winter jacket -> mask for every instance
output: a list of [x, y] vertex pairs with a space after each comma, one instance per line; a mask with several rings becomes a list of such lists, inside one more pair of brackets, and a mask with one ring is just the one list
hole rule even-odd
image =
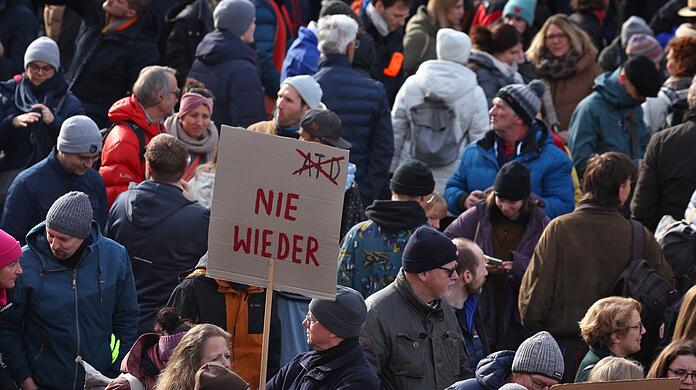
[[340, 117], [342, 124], [341, 136], [352, 144], [350, 159], [357, 167], [357, 181], [363, 204], [371, 204], [387, 180], [394, 151], [394, 138], [387, 99], [382, 85], [353, 69], [345, 55], [337, 54], [329, 54], [319, 65], [320, 69], [314, 76], [323, 91], [323, 103]]
[[[460, 156], [466, 146], [481, 139], [487, 130], [489, 121], [484, 93], [478, 85], [476, 75], [465, 66], [452, 61], [436, 60], [431, 60], [423, 63], [415, 75], [408, 78], [397, 95], [392, 111], [392, 124], [394, 132], [395, 151], [391, 167], [392, 172], [405, 160], [413, 158], [413, 145], [411, 139], [412, 107], [424, 102], [426, 96], [444, 101], [453, 111], [455, 116], [453, 129], [457, 138], [462, 140], [458, 156]], [[451, 163], [441, 167], [430, 167], [436, 182], [435, 191], [443, 193], [447, 180], [453, 175], [458, 163], [458, 158]]]
[[[678, 101], [683, 99], [686, 103], [689, 88], [692, 81], [692, 77], [669, 77], [664, 83], [656, 97], [649, 97], [641, 105], [643, 112], [645, 124], [653, 134], [656, 132], [669, 126], [667, 123], [667, 117], [669, 113], [670, 106], [673, 101]], [[673, 125], [679, 124], [675, 122]]]
[[110, 211], [106, 232], [109, 237], [123, 244], [129, 253], [133, 265], [140, 307], [140, 334], [144, 333], [152, 329], [155, 312], [166, 303], [171, 293], [177, 285], [179, 274], [192, 269], [207, 250], [209, 211], [195, 202], [187, 200], [182, 193], [181, 189], [172, 185], [148, 180], [138, 185], [119, 196]]
[[180, 2], [175, 5], [167, 12], [165, 20], [171, 29], [167, 40], [165, 62], [177, 71], [177, 77], [179, 85], [183, 85], [194, 61], [196, 49], [203, 37], [214, 29], [212, 13], [209, 0], [196, 0], [189, 2]]
[[452, 384], [447, 390], [496, 390], [506, 384], [508, 379], [512, 372], [512, 363], [514, 359], [515, 352], [508, 350], [502, 350], [493, 353], [482, 360], [478, 365], [474, 378], [469, 379]]
[[[0, 331], [0, 350], [11, 374], [17, 384], [31, 376], [40, 389], [83, 389], [85, 370], [74, 359], [79, 356], [106, 376], [114, 377], [118, 374], [121, 360], [136, 339], [138, 310], [132, 270], [125, 249], [119, 244], [101, 235], [98, 225], [93, 221], [89, 241], [74, 269], [66, 267], [53, 257], [47, 240], [45, 223], [36, 226], [28, 235], [20, 262], [24, 272], [17, 280], [14, 290], [15, 309], [9, 313], [5, 326]], [[119, 355], [113, 364], [110, 343], [112, 333], [120, 342]]]
[[[541, 236], [521, 284], [519, 298], [519, 309], [523, 325], [533, 331], [546, 330], [556, 337], [576, 337], [579, 333], [578, 322], [585, 314], [588, 307], [599, 299], [612, 295], [613, 287], [619, 276], [629, 265], [632, 234], [631, 225], [616, 209], [605, 209], [598, 207], [578, 208], [572, 213], [552, 220]], [[644, 228], [644, 258], [650, 266], [668, 281], [672, 280], [673, 274], [669, 265], [665, 260], [658, 244], [648, 230]]]
[[[485, 323], [487, 335], [493, 344], [503, 349], [517, 349], [520, 343], [529, 336], [529, 332], [522, 327], [518, 307], [518, 299], [520, 283], [528, 266], [536, 245], [549, 220], [542, 208], [536, 206], [530, 214], [526, 227], [516, 250], [511, 252], [508, 258], [502, 258], [507, 261], [513, 261], [513, 268], [507, 272], [505, 283], [501, 290], [497, 290], [493, 283], [484, 284], [478, 304]], [[456, 220], [449, 225], [445, 231], [446, 235], [451, 238], [461, 237], [473, 240], [487, 255], [495, 256], [493, 247], [494, 235], [494, 227], [491, 220], [491, 210], [484, 199], [477, 204], [458, 216]], [[496, 313], [501, 313], [501, 317], [497, 318]], [[501, 302], [503, 307], [496, 308]]]
[[479, 307], [479, 294], [474, 295], [470, 295], [466, 301], [463, 308], [459, 309], [455, 308], [455, 312], [469, 358], [469, 367], [472, 372], [475, 372], [479, 362], [490, 353], [490, 347], [482, 316]]
[[27, 47], [36, 38], [39, 27], [37, 19], [33, 11], [33, 5], [29, 2], [21, 0], [7, 0], [3, 2], [4, 9], [0, 10], [0, 44], [2, 45], [4, 53], [0, 57], [0, 80], [4, 80], [9, 78], [24, 71], [24, 55]]
[[[163, 339], [176, 337], [180, 339], [181, 335], [177, 334], [170, 336], [161, 336], [155, 333], [147, 333], [140, 336], [135, 342], [123, 359], [121, 363], [121, 373], [128, 373], [133, 376], [144, 385], [146, 390], [154, 390], [157, 378], [165, 366], [166, 360], [164, 360], [159, 348], [160, 339]], [[104, 390], [132, 390], [127, 378], [120, 374], [118, 377], [111, 381]]]
[[663, 215], [670, 215], [677, 220], [682, 219], [689, 200], [696, 187], [696, 172], [693, 168], [696, 163], [696, 157], [693, 153], [692, 145], [696, 145], [696, 110], [692, 109], [687, 111], [682, 124], [656, 133], [651, 139], [648, 145], [643, 165], [635, 189], [631, 205], [632, 215], [649, 229], [654, 231]]
[[574, 382], [577, 383], [586, 382], [592, 369], [599, 361], [605, 357], [614, 356], [607, 348], [603, 347], [597, 347], [589, 346], [589, 350], [582, 360], [579, 367], [578, 367], [576, 376]]
[[483, 89], [489, 108], [492, 107], [492, 102], [500, 88], [510, 84], [523, 83], [522, 77], [517, 71], [517, 64], [509, 65], [502, 62], [489, 53], [473, 49], [469, 58], [469, 66], [476, 74], [479, 86]]
[[320, 59], [320, 53], [318, 47], [318, 35], [317, 37], [318, 26], [316, 22], [312, 21], [307, 27], [300, 27], [297, 38], [292, 43], [287, 52], [281, 69], [280, 80], [281, 83], [288, 77], [300, 75], [312, 75], [317, 72]]
[[98, 222], [101, 229], [105, 229], [108, 214], [108, 210], [105, 187], [102, 179], [96, 170], [90, 168], [82, 175], [77, 175], [67, 171], [58, 160], [55, 149], [48, 157], [19, 174], [12, 183], [5, 203], [0, 226], [4, 231], [16, 238], [24, 245], [26, 236], [32, 228], [44, 220], [49, 209], [57, 198], [71, 191], [80, 191], [86, 193], [89, 197], [93, 212], [93, 219]]
[[11, 79], [0, 83], [0, 150], [5, 151], [5, 156], [0, 162], [0, 171], [4, 171], [28, 167], [44, 159], [56, 144], [62, 122], [71, 116], [85, 114], [81, 102], [71, 93], [67, 91], [69, 85], [64, 81], [62, 71], [57, 71], [52, 79], [44, 81], [42, 85], [45, 92], [42, 98], [37, 98], [38, 102], [48, 107], [54, 116], [54, 120], [50, 125], [41, 120], [23, 128], [15, 127], [12, 123], [13, 118], [26, 113], [15, 104], [15, 94], [22, 83], [28, 86], [32, 86], [25, 74], [18, 79]]
[[[0, 294], [5, 294], [5, 303], [0, 303], [0, 329], [5, 328], [5, 319], [9, 313], [15, 309], [12, 289], [5, 290], [0, 288]], [[20, 388], [15, 383], [10, 374], [6, 365], [0, 365], [0, 388], [8, 390], [17, 390]]]
[[421, 5], [417, 10], [415, 14], [409, 20], [406, 26], [406, 31], [403, 40], [404, 66], [404, 71], [406, 76], [416, 73], [422, 63], [428, 60], [437, 59], [436, 46], [436, 38], [439, 27], [436, 22], [428, 13], [425, 5]]
[[[561, 130], [568, 130], [572, 116], [579, 102], [589, 95], [592, 91], [593, 84], [596, 77], [601, 74], [601, 68], [597, 65], [596, 60], [597, 51], [593, 48], [588, 48], [585, 52], [579, 59], [575, 67], [576, 71], [566, 78], [550, 79], [543, 79], [549, 84], [551, 97]], [[543, 78], [540, 74], [537, 67], [537, 73]]]
[[191, 190], [195, 198], [199, 204], [209, 209], [212, 205], [212, 201], [214, 188], [215, 172], [203, 171], [199, 170], [193, 178], [188, 182], [191, 187]]
[[188, 76], [194, 78], [205, 84], [213, 93], [215, 97], [212, 119], [220, 127], [224, 125], [245, 127], [249, 125], [266, 119], [261, 82], [256, 67], [256, 54], [253, 49], [239, 39], [233, 32], [215, 30], [206, 35], [196, 49], [196, 57]]
[[354, 226], [345, 236], [339, 253], [338, 284], [353, 288], [358, 291], [366, 298], [393, 282], [401, 267], [403, 250], [412, 232], [418, 227], [427, 223], [427, 217], [420, 204], [414, 201], [385, 201], [377, 200], [367, 208], [366, 215], [369, 219]]
[[[315, 368], [309, 368], [311, 360], [318, 355], [316, 351], [307, 352], [299, 355], [281, 369], [279, 373], [270, 379], [266, 385], [264, 390], [331, 390], [335, 389], [350, 390], [380, 390], [380, 382], [373, 368], [368, 361], [362, 346], [358, 344], [338, 357]], [[334, 348], [341, 348], [340, 345]]]
[[621, 43], [621, 37], [617, 36], [614, 40], [601, 51], [598, 58], [598, 64], [604, 72], [612, 72], [619, 67], [621, 67], [626, 60], [625, 49]]
[[289, 17], [288, 10], [283, 1], [271, 0], [253, 0], [256, 10], [256, 28], [254, 34], [254, 45], [258, 54], [258, 62], [260, 78], [266, 95], [274, 99], [279, 89], [280, 79], [280, 70], [283, 63], [286, 51], [290, 47], [297, 32], [294, 28]]
[[[594, 154], [600, 154], [611, 151], [620, 152], [629, 156], [637, 167], [638, 160], [642, 159], [646, 147], [650, 138], [650, 131], [646, 126], [643, 120], [643, 111], [638, 101], [631, 97], [623, 86], [619, 82], [620, 68], [611, 73], [605, 73], [597, 77], [593, 92], [579, 103], [573, 115], [569, 126], [568, 143], [575, 167], [579, 176], [583, 175], [589, 159]], [[632, 150], [632, 133], [636, 134], [636, 151]]]
[[118, 195], [127, 189], [130, 183], [139, 183], [145, 180], [145, 160], [138, 136], [132, 128], [123, 122], [130, 121], [142, 129], [145, 136], [145, 147], [153, 137], [166, 131], [163, 125], [159, 123], [151, 123], [142, 106], [133, 95], [116, 101], [109, 111], [109, 119], [113, 124], [117, 124], [109, 133], [104, 141], [99, 172], [103, 179], [106, 187], [107, 196], [109, 207], [113, 204]]
[[595, 48], [600, 52], [604, 47], [604, 39], [602, 22], [598, 18], [592, 11], [578, 11], [570, 15], [569, 19], [575, 23], [580, 28], [590, 37]]
[[102, 9], [102, 0], [50, 0], [54, 4], [65, 4], [72, 9], [82, 18], [83, 22], [75, 43], [75, 53], [66, 78], [72, 92], [81, 100], [86, 113], [101, 127], [108, 127], [107, 112], [114, 102], [128, 95], [142, 68], [159, 63], [159, 52], [157, 46], [159, 26], [156, 16], [151, 9], [145, 10], [132, 25], [122, 31], [102, 33], [108, 23], [106, 14]]
[[366, 299], [367, 317], [361, 332], [361, 339], [368, 357], [381, 381], [381, 388], [407, 390], [426, 389], [441, 390], [455, 382], [472, 376], [469, 366], [469, 360], [459, 326], [453, 309], [444, 299], [431, 305], [425, 303], [416, 296], [406, 279], [404, 273], [400, 271], [395, 281]]
[[[572, 164], [568, 156], [564, 152], [554, 145], [549, 131], [541, 121], [535, 120], [525, 139], [518, 142], [515, 155], [510, 158], [526, 165], [531, 170], [531, 191], [543, 201], [545, 213], [551, 218], [570, 212], [574, 206], [573, 185], [571, 175]], [[461, 207], [461, 199], [474, 190], [484, 190], [493, 185], [496, 174], [505, 161], [501, 162], [496, 154], [497, 150], [503, 151], [504, 146], [496, 146], [502, 142], [491, 129], [479, 142], [468, 145], [465, 149], [456, 172], [447, 183], [444, 195], [451, 213], [458, 215], [464, 211]]]

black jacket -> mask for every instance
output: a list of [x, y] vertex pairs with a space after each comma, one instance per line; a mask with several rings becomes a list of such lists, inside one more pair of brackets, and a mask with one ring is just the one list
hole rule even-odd
[[4, 50], [4, 54], [0, 56], [0, 80], [4, 80], [23, 72], [24, 68], [23, 60], [26, 49], [31, 42], [37, 38], [38, 24], [37, 17], [33, 14], [30, 2], [21, 0], [9, 0], [1, 2], [5, 7], [0, 10], [0, 43]]
[[372, 78], [379, 81], [384, 85], [390, 106], [394, 103], [396, 95], [401, 87], [405, 80], [405, 74], [402, 68], [395, 77], [387, 76], [383, 73], [384, 69], [388, 67], [395, 53], [398, 55], [403, 55], [403, 48], [404, 28], [401, 27], [394, 31], [390, 32], [387, 36], [383, 36], [379, 33], [367, 14], [367, 12], [362, 12], [361, 17], [365, 32], [371, 36], [374, 42], [375, 52], [376, 56], [370, 72]]
[[579, 11], [571, 14], [569, 18], [588, 34], [591, 39], [593, 44], [598, 51], [601, 51], [604, 47], [604, 38], [601, 24], [598, 18], [592, 13], [588, 11]]
[[182, 190], [172, 185], [147, 180], [118, 196], [110, 211], [106, 232], [107, 236], [125, 246], [131, 258], [140, 308], [140, 334], [151, 330], [155, 312], [165, 304], [178, 282], [178, 275], [194, 268], [198, 260], [207, 250], [209, 210], [195, 202], [187, 200], [182, 194]]
[[694, 154], [694, 145], [696, 145], [696, 109], [689, 109], [685, 114], [683, 123], [655, 134], [649, 142], [644, 159], [644, 164], [639, 176], [631, 204], [631, 214], [653, 232], [663, 215], [670, 215], [678, 220], [684, 218], [684, 212], [696, 187], [696, 154]]
[[207, 0], [182, 1], [172, 7], [166, 14], [166, 23], [170, 30], [167, 40], [165, 62], [171, 67], [177, 70], [177, 78], [180, 85], [183, 84], [189, 72], [194, 60], [196, 49], [198, 45], [206, 34], [213, 30], [213, 24], [212, 11]]

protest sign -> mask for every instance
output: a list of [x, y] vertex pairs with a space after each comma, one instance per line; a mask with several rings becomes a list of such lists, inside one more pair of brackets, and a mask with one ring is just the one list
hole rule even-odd
[[274, 271], [273, 289], [297, 293], [312, 297], [334, 299], [336, 288], [336, 277], [340, 224], [348, 161], [348, 151], [321, 144], [253, 132], [223, 125], [218, 150], [218, 157], [209, 236], [209, 254], [207, 274], [215, 278], [252, 285], [267, 287], [269, 260], [274, 259]]
[[588, 383], [566, 384], [552, 386], [552, 389], [557, 390], [641, 390], [678, 390], [680, 387], [680, 381], [676, 378], [671, 378], [669, 379], [662, 378], [658, 379], [651, 379], [633, 380], [610, 382]]

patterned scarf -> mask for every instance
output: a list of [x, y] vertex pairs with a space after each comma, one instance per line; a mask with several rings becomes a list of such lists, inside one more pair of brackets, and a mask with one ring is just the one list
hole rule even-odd
[[573, 50], [570, 50], [567, 54], [562, 57], [554, 57], [546, 50], [542, 48], [540, 60], [537, 66], [538, 77], [551, 80], [567, 78], [576, 72], [577, 64], [581, 56]]
[[105, 26], [101, 32], [104, 35], [108, 33], [117, 32], [123, 31], [131, 26], [136, 23], [140, 19], [140, 15], [135, 16], [127, 19], [117, 19], [107, 13], [107, 22]]

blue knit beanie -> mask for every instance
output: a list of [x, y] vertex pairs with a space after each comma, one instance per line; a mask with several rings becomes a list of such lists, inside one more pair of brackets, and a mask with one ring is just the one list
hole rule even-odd
[[520, 17], [526, 21], [528, 26], [532, 26], [534, 22], [535, 11], [536, 5], [536, 0], [509, 0], [506, 4], [503, 10], [503, 17], [510, 15]]

